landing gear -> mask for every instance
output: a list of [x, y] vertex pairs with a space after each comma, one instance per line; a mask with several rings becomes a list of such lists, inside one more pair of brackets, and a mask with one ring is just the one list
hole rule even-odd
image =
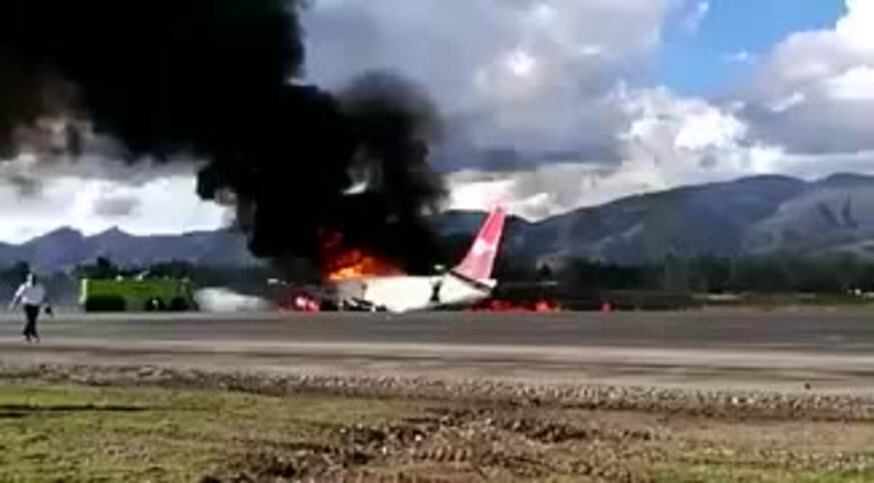
[[342, 300], [340, 304], [340, 311], [361, 312], [368, 312], [375, 313], [388, 311], [385, 306], [377, 305], [374, 304], [365, 300], [351, 298]]

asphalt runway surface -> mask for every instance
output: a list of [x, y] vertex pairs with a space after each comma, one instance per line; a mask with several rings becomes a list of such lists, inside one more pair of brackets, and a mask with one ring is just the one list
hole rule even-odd
[[558, 383], [590, 383], [756, 389], [815, 390], [826, 392], [858, 392], [874, 394], [874, 312], [818, 309], [791, 311], [696, 311], [679, 313], [531, 314], [428, 313], [409, 315], [362, 314], [195, 314], [161, 315], [129, 314], [105, 315], [65, 314], [41, 320], [42, 343], [29, 345], [20, 336], [23, 317], [11, 313], [0, 317], [0, 362], [183, 366], [249, 371], [291, 371], [316, 374], [484, 379]]

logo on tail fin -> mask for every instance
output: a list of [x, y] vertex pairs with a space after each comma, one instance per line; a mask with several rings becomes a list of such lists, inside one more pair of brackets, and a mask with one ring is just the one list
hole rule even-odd
[[492, 276], [495, 261], [497, 256], [505, 222], [506, 215], [503, 209], [499, 208], [490, 213], [483, 225], [470, 250], [460, 265], [455, 268], [454, 272], [468, 279], [476, 281], [489, 280]]

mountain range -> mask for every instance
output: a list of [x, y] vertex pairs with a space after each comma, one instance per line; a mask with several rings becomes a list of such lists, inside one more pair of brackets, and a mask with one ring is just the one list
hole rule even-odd
[[[570, 258], [585, 258], [627, 264], [664, 260], [667, 256], [688, 257], [710, 255], [727, 257], [787, 254], [803, 257], [848, 254], [874, 260], [874, 177], [842, 174], [811, 182], [783, 176], [759, 176], [729, 182], [683, 187], [662, 192], [632, 196], [599, 206], [583, 208], [535, 223], [511, 216], [506, 232], [505, 255], [552, 265]], [[181, 235], [137, 236], [113, 229], [90, 237], [70, 228], [62, 228], [19, 245], [0, 244], [0, 266], [8, 266], [24, 260], [44, 271], [64, 270], [103, 256], [123, 266], [141, 266], [169, 260], [183, 260], [202, 265], [239, 267], [260, 263], [248, 252], [245, 235], [229, 230], [190, 233]], [[483, 219], [484, 213], [449, 211], [433, 219], [437, 232], [444, 236], [472, 236]]]
[[92, 262], [99, 257], [104, 257], [121, 266], [147, 266], [151, 264], [173, 260], [186, 261], [201, 265], [238, 267], [257, 264], [258, 260], [249, 253], [245, 235], [229, 230], [197, 232], [177, 235], [136, 236], [114, 228], [92, 236], [86, 236], [72, 228], [61, 228], [20, 245], [0, 244], [0, 266], [10, 266], [23, 260], [43, 272], [51, 272], [67, 270], [85, 262]]
[[[729, 182], [684, 187], [656, 193], [628, 197], [600, 206], [580, 209], [535, 223], [513, 218], [507, 229], [506, 253], [546, 263], [558, 263], [569, 258], [584, 258], [626, 264], [660, 261], [669, 256], [688, 257], [707, 255], [727, 257], [785, 254], [807, 258], [838, 254], [851, 254], [874, 260], [874, 177], [846, 174], [840, 174], [810, 182], [783, 176], [757, 176]], [[480, 214], [457, 212], [444, 214], [438, 226], [443, 233], [472, 232], [481, 218]]]

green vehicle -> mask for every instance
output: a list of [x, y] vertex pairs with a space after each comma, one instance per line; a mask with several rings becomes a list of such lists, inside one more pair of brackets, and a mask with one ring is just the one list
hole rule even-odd
[[85, 279], [80, 280], [80, 303], [86, 312], [157, 312], [166, 311], [175, 312], [196, 311], [197, 307], [192, 295], [192, 286], [191, 281], [167, 278], [128, 278], [106, 279]]

